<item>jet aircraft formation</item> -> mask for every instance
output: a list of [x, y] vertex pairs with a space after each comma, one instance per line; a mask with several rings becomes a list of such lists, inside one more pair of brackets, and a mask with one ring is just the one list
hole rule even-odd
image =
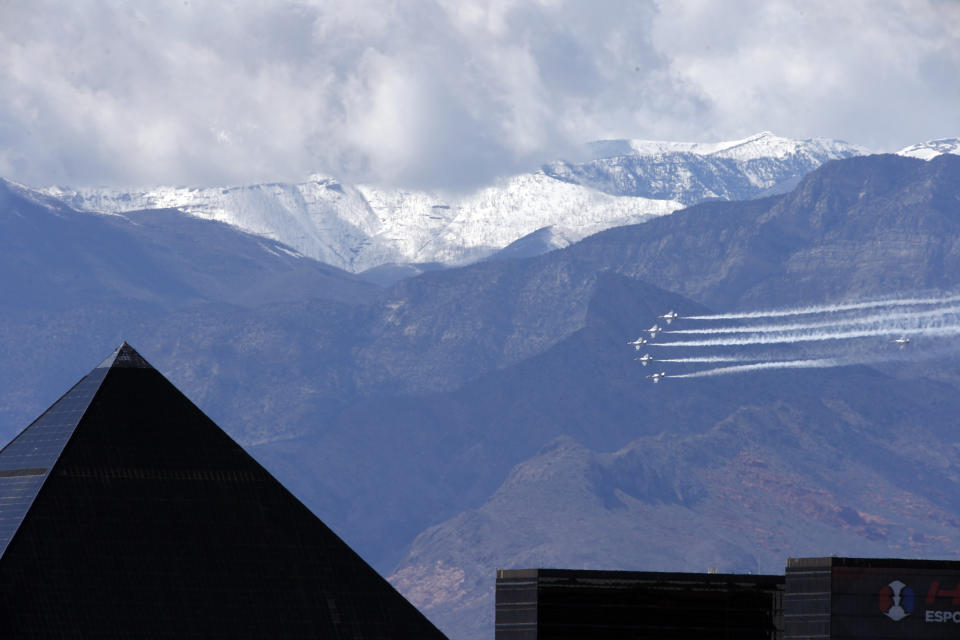
[[[641, 336], [627, 343], [634, 346], [635, 350], [639, 351], [641, 346], [650, 344], [648, 343], [655, 339], [657, 335], [665, 330], [656, 323], [645, 331], [650, 334], [649, 340]], [[666, 313], [657, 317], [658, 320], [662, 318], [668, 326], [674, 320], [678, 318], [679, 314], [672, 309]], [[648, 352], [643, 355], [634, 359], [639, 362], [645, 367], [655, 359]], [[662, 371], [646, 376], [655, 383], [657, 383], [668, 374]]]
[[[906, 297], [853, 302], [788, 309], [775, 309], [707, 315], [682, 315], [673, 309], [655, 318], [666, 326], [655, 324], [627, 343], [639, 352], [643, 346], [647, 351], [633, 359], [645, 367], [653, 362], [677, 365], [678, 371], [659, 370], [645, 376], [656, 384], [666, 378], [690, 378], [739, 373], [766, 369], [819, 368], [871, 363], [943, 353], [944, 340], [960, 348], [960, 294], [924, 297]], [[716, 364], [713, 368], [691, 370], [692, 365]], [[676, 320], [682, 320], [679, 327], [670, 326]], [[920, 346], [914, 346], [914, 341], [921, 338]], [[877, 338], [885, 338], [886, 347]]]

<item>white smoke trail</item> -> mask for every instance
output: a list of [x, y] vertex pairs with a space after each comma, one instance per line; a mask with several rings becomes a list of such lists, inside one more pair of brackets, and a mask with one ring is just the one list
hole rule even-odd
[[722, 367], [691, 373], [666, 376], [670, 378], [695, 378], [748, 372], [760, 370], [779, 369], [812, 368], [826, 368], [840, 366], [845, 363], [832, 357], [822, 359], [799, 360], [770, 362]]
[[703, 364], [708, 363], [739, 362], [755, 362], [759, 361], [770, 360], [770, 358], [762, 356], [754, 357], [732, 355], [728, 356], [714, 356], [694, 357], [672, 358], [658, 358], [653, 360], [653, 362], [670, 363], [699, 363]]
[[[897, 312], [868, 315], [863, 317], [815, 322], [748, 326], [718, 327], [702, 329], [680, 329], [664, 331], [663, 335], [672, 334], [699, 335], [749, 333], [775, 333], [800, 332], [826, 328], [861, 327], [883, 324], [887, 325], [905, 320], [915, 320], [924, 318], [960, 316], [960, 306], [949, 307], [925, 311]], [[902, 330], [907, 330], [911, 327], [903, 326], [890, 329], [891, 331]], [[960, 318], [949, 318], [955, 321]]]
[[866, 301], [865, 302], [815, 306], [793, 309], [765, 310], [708, 315], [681, 316], [682, 319], [697, 320], [717, 320], [767, 318], [831, 313], [876, 308], [906, 306], [919, 306], [935, 304], [947, 304], [960, 301], [960, 296], [940, 297], [942, 298], [914, 298]]
[[[694, 378], [773, 369], [803, 369], [874, 363], [926, 355], [943, 348], [945, 343], [923, 342], [923, 338], [933, 339], [960, 336], [960, 295], [877, 300], [845, 304], [813, 306], [802, 308], [684, 317], [693, 320], [762, 320], [759, 324], [729, 322], [712, 328], [678, 328], [664, 331], [664, 337], [676, 336], [672, 342], [650, 342], [649, 347], [745, 347], [767, 345], [794, 348], [792, 357], [778, 349], [747, 349], [740, 352], [667, 358], [656, 358], [654, 362], [688, 364], [734, 363], [732, 365], [667, 376], [671, 378]], [[887, 343], [900, 336], [917, 339], [906, 350]], [[872, 343], [858, 342], [857, 346], [828, 344], [839, 341], [851, 341], [864, 338], [885, 338]], [[799, 316], [816, 314], [823, 316], [804, 319]], [[703, 338], [685, 339], [680, 336], [703, 336]], [[779, 319], [792, 317], [797, 319], [784, 322]]]
[[[785, 344], [841, 340], [869, 337], [888, 336], [896, 334], [902, 330], [898, 328], [883, 327], [881, 328], [831, 332], [795, 333], [789, 333], [782, 335], [772, 335], [754, 334], [736, 338], [722, 338], [706, 340], [694, 340], [670, 342], [650, 343], [649, 347], [698, 347]], [[960, 325], [949, 325], [932, 327], [917, 327], [906, 330], [909, 334], [927, 337], [939, 337], [960, 335]]]

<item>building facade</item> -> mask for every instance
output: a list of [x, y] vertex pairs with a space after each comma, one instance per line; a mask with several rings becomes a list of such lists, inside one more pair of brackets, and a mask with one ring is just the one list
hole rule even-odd
[[441, 640], [445, 637], [422, 615], [260, 465], [127, 344], [123, 345], [0, 451], [0, 638], [200, 639], [281, 638], [396, 640]]
[[782, 636], [782, 608], [784, 577], [774, 575], [714, 574], [546, 569], [502, 570], [497, 572], [495, 640], [546, 640], [655, 638], [662, 639], [714, 638], [728, 640], [772, 640]]
[[960, 638], [960, 561], [947, 561], [834, 557], [816, 558], [790, 558], [786, 567], [785, 620], [785, 638], [789, 640], [860, 640], [948, 638]]
[[667, 639], [866, 640], [946, 639], [960, 637], [960, 561], [833, 557], [789, 558], [784, 576], [764, 575], [636, 572], [541, 569], [499, 570], [496, 585], [496, 640], [575, 640]]

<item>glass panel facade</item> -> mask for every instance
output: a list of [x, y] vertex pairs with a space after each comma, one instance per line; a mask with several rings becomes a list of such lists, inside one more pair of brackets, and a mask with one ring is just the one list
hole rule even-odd
[[50, 468], [58, 458], [103, 380], [106, 373], [105, 369], [96, 369], [78, 383], [26, 429], [0, 451], [0, 558], [19, 527], [44, 481]]
[[[106, 375], [68, 441], [51, 439], [48, 454], [40, 455], [41, 446], [16, 445], [25, 452], [16, 465], [53, 466], [0, 561], [0, 637], [193, 638], [286, 638], [443, 639], [438, 630], [251, 457], [156, 371], [127, 356], [120, 365], [97, 369]], [[0, 477], [0, 481], [29, 483], [44, 475]], [[78, 405], [70, 405], [70, 419], [76, 419]], [[58, 458], [56, 442], [63, 448]]]
[[717, 638], [771, 640], [781, 637], [784, 578], [779, 576], [540, 569], [530, 579], [531, 570], [503, 571], [498, 573], [496, 640], [519, 640], [527, 638], [545, 640], [656, 638], [660, 639]]
[[786, 640], [898, 640], [929, 638], [956, 638], [960, 615], [960, 562], [952, 561], [870, 558], [826, 557], [789, 559], [786, 571]]

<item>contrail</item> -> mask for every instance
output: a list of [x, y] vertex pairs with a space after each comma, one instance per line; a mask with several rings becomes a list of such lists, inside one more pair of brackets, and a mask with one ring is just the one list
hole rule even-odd
[[674, 363], [711, 363], [734, 362], [754, 362], [768, 360], [770, 359], [762, 356], [758, 357], [751, 357], [730, 355], [732, 356], [717, 356], [695, 357], [654, 359], [652, 362]]
[[960, 296], [950, 296], [941, 298], [915, 298], [867, 301], [858, 303], [813, 306], [793, 309], [769, 310], [708, 315], [681, 316], [681, 319], [698, 320], [719, 320], [781, 317], [829, 313], [876, 308], [903, 306], [917, 306], [935, 304], [946, 304], [960, 301]]
[[772, 369], [815, 368], [827, 368], [843, 365], [841, 361], [831, 358], [823, 359], [797, 360], [790, 361], [770, 362], [715, 368], [692, 373], [673, 375], [668, 375], [667, 378], [695, 378], [747, 372], [759, 370]]
[[[692, 320], [728, 320], [719, 326], [698, 328], [679, 328], [663, 331], [663, 337], [670, 341], [649, 343], [649, 347], [719, 348], [758, 347], [751, 349], [724, 349], [709, 355], [694, 350], [689, 357], [655, 358], [654, 362], [686, 364], [718, 364], [716, 368], [665, 376], [669, 378], [695, 378], [776, 369], [796, 369], [825, 368], [910, 358], [944, 348], [944, 344], [933, 339], [960, 336], [960, 294], [940, 297], [916, 297], [797, 308], [683, 317]], [[905, 350], [886, 343], [897, 336], [932, 340], [926, 344], [921, 341]], [[827, 343], [883, 337], [883, 341], [859, 342], [857, 347]], [[764, 346], [793, 348], [793, 359], [780, 348], [763, 349]]]
[[[833, 327], [850, 327], [871, 325], [923, 318], [943, 316], [960, 315], [960, 306], [951, 306], [945, 308], [926, 311], [910, 312], [898, 312], [870, 315], [859, 318], [790, 324], [722, 327], [718, 327], [703, 329], [680, 329], [664, 331], [663, 335], [672, 334], [701, 335], [747, 333], [779, 333], [793, 331], [805, 331]], [[908, 327], [896, 327], [906, 331]]]
[[792, 360], [766, 360], [756, 363], [715, 368], [691, 373], [666, 376], [670, 378], [688, 378], [748, 372], [756, 370], [773, 369], [808, 368], [827, 368], [843, 366], [876, 364], [882, 362], [887, 362], [909, 357], [906, 352], [899, 350], [895, 350], [887, 352], [868, 355], [861, 355], [827, 358]]
[[[899, 332], [900, 328], [883, 327], [885, 328], [800, 334], [770, 335], [756, 334], [737, 338], [723, 338], [707, 340], [696, 340], [669, 342], [649, 343], [649, 347], [692, 347], [731, 346], [765, 344], [785, 344], [839, 340], [869, 337], [889, 336]], [[960, 325], [948, 325], [936, 327], [919, 327], [906, 330], [909, 334], [929, 337], [953, 336], [960, 334]]]

